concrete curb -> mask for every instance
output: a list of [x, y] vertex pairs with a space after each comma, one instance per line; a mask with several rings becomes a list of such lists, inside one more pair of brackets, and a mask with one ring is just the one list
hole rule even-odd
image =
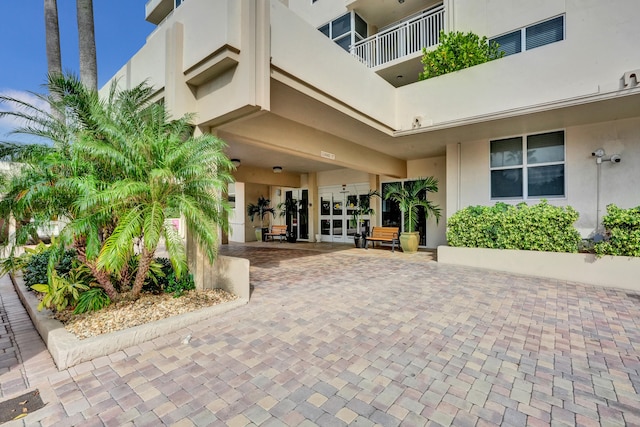
[[241, 294], [239, 299], [196, 311], [174, 316], [124, 330], [80, 340], [73, 334], [65, 330], [62, 323], [52, 318], [49, 310], [37, 311], [39, 302], [35, 294], [27, 290], [22, 279], [21, 275], [11, 276], [15, 289], [38, 332], [44, 341], [57, 367], [61, 371], [80, 363], [104, 356], [161, 336], [166, 335], [242, 306], [249, 302], [249, 298]]
[[481, 268], [588, 284], [599, 286], [631, 290], [636, 292], [640, 292], [640, 257], [606, 256], [599, 258], [592, 254], [574, 253], [566, 253], [497, 249], [438, 246], [438, 262], [444, 264], [450, 264]]

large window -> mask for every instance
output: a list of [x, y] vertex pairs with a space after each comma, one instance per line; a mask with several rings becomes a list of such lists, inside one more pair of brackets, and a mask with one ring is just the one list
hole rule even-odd
[[501, 50], [507, 55], [518, 53], [525, 50], [529, 50], [552, 43], [564, 40], [564, 16], [562, 15], [543, 22], [519, 29], [509, 33], [491, 39], [490, 42], [495, 42], [499, 44]]
[[350, 46], [367, 37], [367, 24], [356, 12], [349, 12], [318, 28], [320, 31], [344, 49], [349, 51]]
[[492, 199], [521, 199], [545, 197], [561, 197], [565, 195], [565, 154], [564, 131], [557, 131], [547, 133], [515, 137], [491, 141], [490, 153], [491, 195]]

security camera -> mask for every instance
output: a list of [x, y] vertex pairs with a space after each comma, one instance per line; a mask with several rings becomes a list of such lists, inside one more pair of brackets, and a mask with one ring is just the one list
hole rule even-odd
[[610, 161], [613, 163], [620, 163], [621, 161], [621, 156], [617, 154], [611, 156]]
[[602, 157], [606, 154], [605, 153], [604, 149], [600, 148], [591, 153], [592, 156], [597, 157]]

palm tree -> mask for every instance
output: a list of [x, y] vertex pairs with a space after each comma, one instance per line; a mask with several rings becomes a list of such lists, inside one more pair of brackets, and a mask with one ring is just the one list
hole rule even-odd
[[60, 45], [57, 4], [57, 0], [44, 0], [45, 31], [46, 43], [47, 69], [49, 74], [61, 74], [62, 72], [61, 52]]
[[78, 36], [79, 42], [80, 78], [86, 87], [92, 90], [98, 90], [96, 48], [94, 27], [93, 4], [92, 0], [76, 0]]
[[[384, 194], [384, 198], [398, 203], [399, 209], [405, 214], [405, 228], [403, 232], [400, 236], [401, 245], [404, 252], [411, 252], [417, 250], [418, 243], [417, 234], [415, 231], [418, 223], [419, 209], [420, 207], [424, 208], [425, 219], [432, 215], [439, 221], [441, 214], [441, 210], [439, 206], [432, 203], [427, 197], [428, 192], [438, 192], [438, 180], [433, 177], [428, 177], [402, 183], [398, 182], [394, 183], [386, 187]], [[415, 243], [405, 244], [408, 238], [412, 239]], [[408, 246], [415, 247], [415, 250], [410, 250]], [[416, 234], [416, 236], [408, 237], [412, 234]]]
[[[55, 215], [64, 215], [68, 220], [58, 239], [60, 247], [76, 247], [80, 261], [86, 264], [112, 301], [120, 297], [110, 277], [126, 277], [129, 260], [136, 255], [135, 248], [139, 245], [139, 264], [131, 291], [132, 298], [138, 298], [161, 237], [165, 239], [170, 258], [178, 276], [186, 271], [186, 259], [183, 244], [172, 225], [166, 221], [166, 211], [176, 210], [182, 213], [191, 232], [212, 263], [217, 253], [218, 228], [227, 229], [226, 218], [230, 208], [222, 197], [223, 191], [232, 179], [230, 172], [232, 165], [223, 153], [224, 142], [211, 135], [194, 137], [189, 115], [170, 121], [163, 105], [150, 102], [152, 87], [142, 84], [130, 90], [119, 91], [114, 83], [106, 99], [100, 100], [95, 91], [85, 88], [76, 77], [52, 76], [49, 82], [51, 96], [47, 97], [54, 109], [65, 107], [69, 113], [67, 122], [61, 122], [47, 112], [24, 103], [19, 113], [8, 111], [0, 115], [19, 115], [29, 123], [17, 131], [41, 136], [54, 141], [53, 147], [41, 146], [22, 147], [5, 144], [3, 154], [22, 159], [25, 163], [21, 173], [14, 177], [7, 191], [8, 197], [0, 203], [0, 214], [13, 213], [17, 218], [29, 214], [43, 222]], [[0, 97], [0, 102], [22, 102]], [[60, 97], [60, 106], [53, 98], [54, 94]]]
[[[45, 35], [47, 64], [47, 71], [49, 75], [58, 75], [62, 74], [62, 66], [60, 40], [58, 18], [57, 0], [44, 0]], [[63, 113], [57, 112], [60, 119], [65, 116]]]

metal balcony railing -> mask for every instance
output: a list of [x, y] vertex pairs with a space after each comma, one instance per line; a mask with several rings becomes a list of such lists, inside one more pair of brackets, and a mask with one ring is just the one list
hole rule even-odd
[[440, 32], [445, 29], [445, 15], [444, 4], [440, 6], [427, 10], [404, 21], [358, 42], [350, 48], [350, 52], [371, 68], [379, 66], [422, 50], [423, 47], [438, 45]]

